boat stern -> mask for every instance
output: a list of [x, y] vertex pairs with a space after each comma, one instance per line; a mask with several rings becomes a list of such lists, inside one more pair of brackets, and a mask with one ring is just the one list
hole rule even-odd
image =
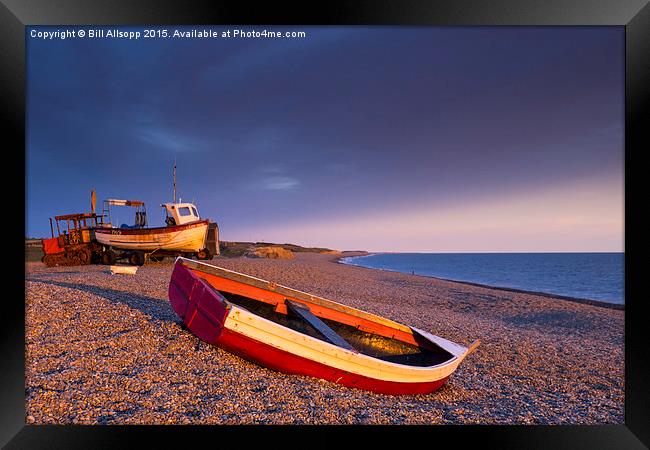
[[211, 287], [202, 279], [196, 275], [180, 261], [176, 261], [171, 277], [168, 293], [171, 305], [183, 324], [199, 338], [214, 345], [220, 336], [230, 307], [224, 297]]

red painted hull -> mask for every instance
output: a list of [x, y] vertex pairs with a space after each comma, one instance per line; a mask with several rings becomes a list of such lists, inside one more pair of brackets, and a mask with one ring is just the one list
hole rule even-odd
[[414, 394], [423, 394], [435, 391], [445, 383], [448, 377], [433, 382], [421, 383], [406, 383], [392, 382], [371, 378], [337, 369], [278, 349], [229, 330], [225, 329], [214, 344], [232, 353], [257, 364], [280, 372], [298, 375], [304, 375], [323, 379], [349, 387], [367, 390], [379, 393], [395, 395]]
[[204, 341], [222, 348], [245, 359], [265, 367], [285, 373], [310, 376], [323, 379], [346, 386], [386, 394], [421, 394], [433, 392], [446, 382], [448, 376], [434, 381], [422, 382], [399, 382], [382, 380], [338, 369], [316, 361], [285, 351], [263, 342], [258, 341], [229, 329], [224, 326], [229, 310], [227, 306], [207, 283], [185, 268], [177, 264], [172, 275], [169, 287], [169, 296], [172, 306], [187, 328]]

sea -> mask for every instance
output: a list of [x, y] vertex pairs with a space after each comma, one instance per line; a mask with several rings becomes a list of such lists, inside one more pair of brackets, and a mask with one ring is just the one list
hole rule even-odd
[[341, 262], [352, 265], [426, 276], [485, 285], [585, 299], [617, 304], [625, 304], [624, 287], [624, 253], [374, 253], [370, 255], [344, 258]]

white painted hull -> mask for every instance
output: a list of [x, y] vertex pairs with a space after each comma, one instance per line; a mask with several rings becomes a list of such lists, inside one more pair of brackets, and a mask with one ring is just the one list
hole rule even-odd
[[205, 247], [206, 236], [209, 222], [206, 220], [178, 226], [142, 229], [98, 228], [95, 232], [97, 241], [104, 245], [123, 250], [138, 250], [148, 252], [156, 250], [187, 252], [197, 252]]
[[255, 341], [265, 343], [285, 352], [349, 373], [361, 375], [379, 380], [406, 383], [422, 383], [431, 382], [445, 378], [451, 375], [469, 352], [468, 348], [459, 345], [420, 330], [417, 331], [455, 356], [448, 361], [437, 366], [425, 367], [416, 367], [400, 364], [385, 361], [342, 348], [330, 343], [306, 335], [263, 318], [244, 309], [233, 305], [232, 310], [228, 315], [224, 325], [226, 329], [247, 337]]

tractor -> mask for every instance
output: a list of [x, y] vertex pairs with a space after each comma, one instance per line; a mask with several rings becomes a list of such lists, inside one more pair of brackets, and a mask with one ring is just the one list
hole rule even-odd
[[55, 237], [52, 217], [50, 223], [52, 238], [42, 240], [42, 246], [44, 255], [41, 261], [50, 267], [60, 266], [88, 265], [99, 260], [104, 247], [95, 240], [94, 228], [103, 224], [103, 216], [92, 213], [81, 213], [56, 216], [54, 217], [57, 235]]

